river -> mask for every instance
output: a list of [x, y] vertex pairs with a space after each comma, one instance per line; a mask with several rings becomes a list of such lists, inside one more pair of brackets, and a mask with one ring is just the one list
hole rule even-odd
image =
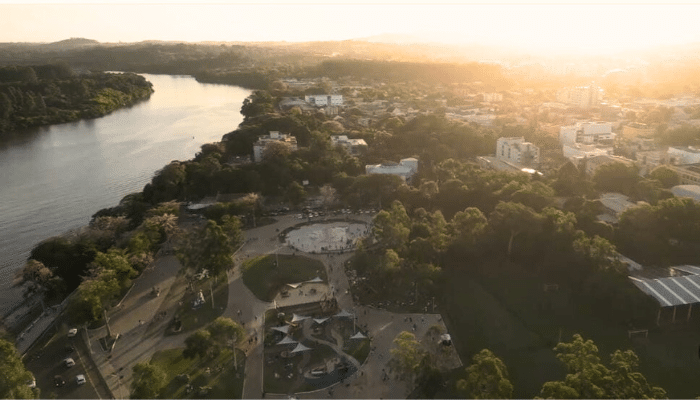
[[14, 274], [24, 263], [35, 245], [45, 239], [88, 224], [92, 215], [100, 209], [115, 206], [126, 194], [141, 191], [155, 172], [173, 160], [185, 160], [193, 158], [203, 144], [219, 141], [223, 135], [236, 129], [243, 118], [239, 111], [243, 101], [252, 91], [240, 87], [198, 83], [193, 77], [142, 74], [153, 85], [155, 91], [149, 99], [129, 108], [119, 110], [100, 118], [33, 129], [17, 138], [0, 143], [0, 317], [21, 301], [21, 291], [11, 287]]

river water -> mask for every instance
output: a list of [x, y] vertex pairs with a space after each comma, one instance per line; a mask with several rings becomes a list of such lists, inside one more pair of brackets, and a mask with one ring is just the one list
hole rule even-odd
[[35, 245], [45, 239], [85, 225], [96, 211], [116, 205], [127, 194], [139, 191], [149, 182], [155, 172], [173, 160], [192, 159], [202, 144], [219, 141], [224, 134], [236, 129], [243, 118], [239, 111], [243, 101], [251, 92], [240, 87], [198, 83], [193, 77], [143, 74], [153, 85], [155, 91], [149, 99], [132, 107], [120, 110], [101, 118], [34, 129], [16, 139], [0, 142], [0, 317], [21, 301], [21, 291], [11, 287], [14, 274], [24, 263]]

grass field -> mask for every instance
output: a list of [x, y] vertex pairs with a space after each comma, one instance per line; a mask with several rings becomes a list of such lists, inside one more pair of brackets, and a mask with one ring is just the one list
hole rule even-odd
[[[217, 357], [203, 360], [197, 359], [187, 359], [182, 356], [182, 349], [170, 349], [155, 353], [151, 361], [158, 365], [166, 371], [168, 383], [162, 394], [161, 398], [198, 398], [196, 388], [205, 386], [212, 388], [204, 398], [241, 398], [244, 378], [245, 354], [242, 350], [237, 349], [238, 371], [234, 367], [234, 357], [230, 349], [224, 349]], [[195, 387], [195, 391], [187, 394], [186, 389], [187, 383], [180, 381], [175, 377], [181, 374], [189, 375], [189, 383]], [[210, 373], [206, 373], [207, 368], [211, 369]], [[217, 371], [217, 367], [222, 369]]]
[[[253, 293], [258, 298], [265, 301], [272, 301], [280, 290], [288, 283], [296, 283], [310, 280], [318, 276], [324, 281], [327, 281], [325, 269], [322, 263], [316, 260], [300, 256], [278, 255], [265, 255], [248, 260], [242, 265], [243, 273], [243, 282]], [[277, 258], [279, 261], [279, 266], [274, 265]]]
[[569, 342], [575, 333], [580, 333], [586, 339], [592, 339], [599, 348], [599, 354], [606, 365], [609, 361], [609, 355], [616, 349], [632, 349], [640, 356], [640, 368], [651, 384], [663, 387], [671, 398], [693, 398], [700, 394], [697, 378], [700, 374], [700, 360], [696, 357], [700, 336], [697, 321], [664, 328], [650, 327], [649, 340], [629, 340], [625, 324], [607, 322], [572, 299], [571, 293], [564, 287], [554, 292], [544, 292], [542, 285], [547, 282], [510, 266], [495, 265], [488, 269], [493, 272], [484, 276], [462, 271], [451, 274], [445, 293], [446, 322], [455, 339], [463, 361], [468, 365], [473, 355], [485, 347], [491, 350], [507, 365], [517, 398], [531, 398], [539, 394], [542, 384], [547, 381], [563, 379], [566, 373], [552, 349], [559, 339]]

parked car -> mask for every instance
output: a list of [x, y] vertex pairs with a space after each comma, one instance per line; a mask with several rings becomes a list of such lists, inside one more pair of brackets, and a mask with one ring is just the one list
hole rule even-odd
[[70, 338], [75, 337], [77, 334], [77, 328], [72, 328], [68, 330], [68, 332], [67, 336]]
[[75, 380], [77, 385], [82, 385], [86, 383], [86, 380], [85, 375], [81, 374], [79, 375], [77, 375]]
[[71, 358], [67, 358], [63, 360], [64, 365], [69, 368], [75, 365], [75, 361]]

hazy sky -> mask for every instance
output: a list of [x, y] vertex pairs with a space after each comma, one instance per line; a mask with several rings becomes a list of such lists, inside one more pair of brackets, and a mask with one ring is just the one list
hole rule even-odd
[[0, 1], [0, 42], [50, 42], [75, 37], [82, 37], [105, 42], [131, 42], [145, 40], [224, 41], [305, 41], [354, 39], [387, 33], [421, 35], [434, 41], [508, 45], [525, 48], [607, 53], [659, 44], [700, 42], [700, 4], [685, 4], [617, 3], [613, 5], [552, 2], [491, 4], [471, 2], [445, 2], [433, 4], [413, 1], [385, 1], [380, 4], [312, 0], [304, 2], [245, 3], [216, 1], [203, 4], [187, 2], [150, 2], [145, 4], [121, 2], [59, 2], [27, 5]]

